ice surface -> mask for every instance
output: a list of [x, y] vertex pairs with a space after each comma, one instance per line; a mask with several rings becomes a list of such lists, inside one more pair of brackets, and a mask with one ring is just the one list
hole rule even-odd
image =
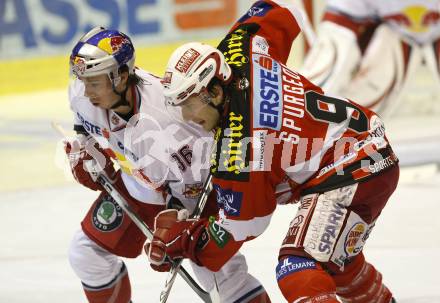
[[[70, 240], [80, 221], [97, 194], [79, 186], [66, 186], [0, 194], [0, 228], [2, 236], [0, 252], [0, 303], [18, 303], [85, 302], [80, 283], [70, 268], [67, 258], [67, 250]], [[440, 176], [432, 166], [422, 169], [402, 170], [401, 183], [377, 223], [365, 248], [367, 259], [371, 262], [383, 273], [386, 284], [392, 289], [399, 301], [405, 303], [440, 302], [440, 266], [438, 260], [440, 256], [440, 221], [438, 217], [440, 206]], [[279, 206], [267, 231], [260, 237], [244, 246], [243, 251], [248, 259], [250, 271], [261, 280], [270, 294], [273, 302], [284, 302], [275, 281], [274, 272], [278, 248], [295, 211], [295, 205]], [[133, 286], [133, 299], [135, 303], [144, 302], [158, 302], [159, 294], [167, 275], [154, 272], [149, 268], [144, 254], [136, 259], [126, 260]], [[199, 302], [198, 298], [179, 276], [170, 295], [169, 302]]]

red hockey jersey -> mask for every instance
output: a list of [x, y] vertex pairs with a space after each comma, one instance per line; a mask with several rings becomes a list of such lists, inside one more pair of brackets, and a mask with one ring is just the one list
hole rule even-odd
[[211, 239], [198, 254], [199, 262], [215, 271], [236, 252], [243, 242], [258, 236], [267, 228], [277, 203], [292, 203], [302, 194], [325, 191], [360, 181], [379, 173], [398, 162], [385, 137], [383, 123], [375, 113], [358, 105], [350, 100], [324, 95], [321, 89], [285, 66], [293, 41], [300, 32], [300, 14], [292, 7], [270, 1], [259, 1], [239, 20], [218, 46], [233, 70], [234, 80], [225, 90], [229, 100], [227, 110], [216, 136], [217, 148], [211, 159], [211, 171], [213, 175], [213, 184], [220, 210], [218, 216], [206, 224]]

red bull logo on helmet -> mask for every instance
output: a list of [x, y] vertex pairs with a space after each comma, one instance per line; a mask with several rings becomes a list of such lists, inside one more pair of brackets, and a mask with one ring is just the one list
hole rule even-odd
[[124, 45], [129, 43], [129, 41], [126, 37], [120, 36], [114, 36], [116, 37], [111, 37], [103, 38], [103, 39], [99, 41], [97, 46], [101, 49], [105, 51], [110, 55], [118, 52]]

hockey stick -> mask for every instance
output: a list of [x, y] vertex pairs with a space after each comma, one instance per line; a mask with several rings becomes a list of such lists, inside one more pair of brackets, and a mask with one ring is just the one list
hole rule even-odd
[[[179, 271], [183, 260], [181, 259], [175, 261], [171, 269], [165, 282], [164, 288], [161, 292], [160, 297], [160, 302], [165, 303], [167, 300], [170, 293], [176, 277], [176, 275]], [[204, 185], [201, 197], [200, 197], [196, 206], [190, 218], [195, 219], [200, 218], [202, 212], [205, 206], [208, 199], [209, 194], [212, 189], [212, 185], [211, 182], [212, 178], [212, 174], [210, 173]]]
[[[135, 213], [131, 207], [108, 179], [106, 176], [94, 172], [91, 174], [96, 174], [97, 178], [96, 181], [101, 184], [110, 195], [116, 202], [125, 212], [141, 231], [146, 235], [149, 240], [152, 240], [153, 234], [144, 221]], [[209, 293], [202, 289], [198, 284], [184, 268], [180, 266], [181, 261], [180, 260], [176, 262], [172, 262], [172, 270], [176, 268], [177, 272], [188, 284], [197, 294], [204, 302], [211, 303], [212, 301]], [[90, 168], [88, 167], [88, 168], [90, 172]]]
[[[127, 202], [120, 194], [118, 190], [114, 187], [110, 180], [105, 176], [98, 173], [92, 163], [93, 162], [85, 162], [87, 168], [91, 175], [93, 179], [103, 186], [106, 191], [125, 212], [136, 225], [149, 240], [152, 240], [153, 236], [153, 233], [146, 224], [137, 214]], [[208, 303], [212, 303], [211, 299], [210, 294], [200, 287], [198, 284], [185, 269], [179, 265], [178, 273], [188, 284], [204, 302]], [[53, 121], [52, 126], [58, 133], [64, 137], [67, 137], [67, 132], [63, 129], [61, 125]], [[176, 262], [171, 262], [174, 269]]]

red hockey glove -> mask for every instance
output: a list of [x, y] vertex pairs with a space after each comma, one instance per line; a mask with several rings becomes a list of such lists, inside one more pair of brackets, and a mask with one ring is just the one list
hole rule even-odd
[[97, 172], [104, 174], [108, 177], [109, 180], [116, 180], [117, 174], [113, 166], [113, 163], [110, 158], [99, 145], [96, 141], [89, 137], [80, 134], [74, 140], [65, 141], [65, 151], [68, 157], [72, 173], [77, 182], [93, 190], [103, 190], [102, 186], [94, 180], [88, 170], [86, 164], [85, 166], [86, 161], [93, 161], [93, 165]]
[[152, 265], [156, 266], [160, 266], [166, 263], [166, 256], [172, 259], [185, 258], [189, 258], [197, 264], [200, 264], [197, 259], [196, 254], [197, 250], [202, 249], [209, 239], [205, 226], [206, 219], [188, 219], [188, 211], [185, 209], [179, 211], [172, 209], [160, 212], [155, 219], [155, 229], [153, 239], [151, 243], [145, 247], [149, 259]]
[[[172, 264], [166, 260], [170, 260], [166, 258], [162, 264], [158, 265], [156, 265], [150, 262], [150, 267], [154, 270], [158, 272], [167, 272], [171, 270]], [[151, 243], [149, 243], [149, 242], [145, 244], [144, 249], [147, 255], [150, 249]]]

